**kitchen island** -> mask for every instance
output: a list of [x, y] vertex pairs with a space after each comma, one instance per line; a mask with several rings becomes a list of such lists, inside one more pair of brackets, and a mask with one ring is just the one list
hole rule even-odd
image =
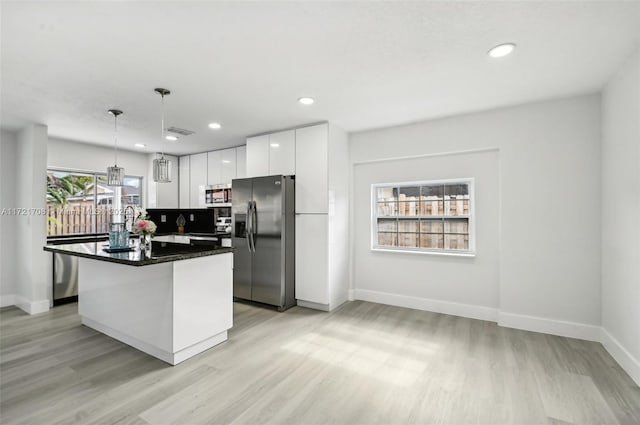
[[130, 252], [109, 253], [104, 250], [107, 246], [105, 242], [80, 243], [61, 245], [46, 245], [44, 250], [79, 257], [78, 274], [78, 310], [83, 324], [173, 365], [177, 364], [226, 340], [228, 329], [232, 327], [233, 319], [232, 269], [233, 265], [232, 248], [221, 248], [153, 241], [150, 255], [142, 252], [136, 247]]

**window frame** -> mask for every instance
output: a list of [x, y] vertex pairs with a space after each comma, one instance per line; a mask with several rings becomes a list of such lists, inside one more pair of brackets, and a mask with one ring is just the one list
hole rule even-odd
[[[475, 200], [475, 179], [471, 177], [469, 178], [463, 178], [428, 180], [384, 183], [377, 183], [371, 184], [371, 201], [370, 206], [371, 210], [370, 233], [370, 251], [438, 255], [468, 257], [476, 257], [476, 240], [475, 229], [476, 225]], [[462, 218], [468, 218], [468, 230], [469, 246], [467, 250], [457, 250], [442, 248], [430, 248], [378, 245], [378, 218], [385, 218], [393, 216], [378, 216], [378, 204], [377, 193], [379, 188], [395, 188], [400, 189], [403, 187], [447, 185], [445, 184], [467, 184], [469, 195], [469, 215]], [[455, 218], [458, 216], [449, 216], [444, 215], [436, 217], [441, 217], [444, 227], [444, 218]], [[416, 215], [415, 221], [428, 216]], [[414, 216], [404, 216], [410, 221]], [[400, 233], [396, 228], [396, 234]], [[394, 217], [401, 217], [403, 216], [397, 215]]]
[[[108, 173], [101, 171], [95, 171], [79, 169], [59, 167], [47, 167], [46, 172], [48, 173], [53, 172], [88, 175], [93, 177], [93, 184], [97, 186], [99, 177], [106, 177]], [[107, 234], [104, 232], [97, 232], [97, 215], [93, 214], [93, 220], [92, 224], [93, 232], [89, 233], [76, 233], [53, 235], [46, 234], [48, 239], [81, 237]], [[132, 175], [127, 174], [123, 177], [128, 178], [140, 179], [140, 207], [144, 209], [143, 205], [145, 189], [144, 183], [145, 179], [144, 176]], [[98, 203], [98, 197], [96, 194], [93, 201], [93, 211], [96, 211], [98, 207], [111, 205], [103, 205]]]

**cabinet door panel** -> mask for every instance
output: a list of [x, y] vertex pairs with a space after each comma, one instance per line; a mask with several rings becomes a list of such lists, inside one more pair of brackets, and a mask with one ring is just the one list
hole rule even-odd
[[243, 178], [247, 177], [246, 171], [247, 157], [247, 153], [246, 146], [241, 146], [236, 148], [236, 159], [237, 163], [236, 168], [236, 178]]
[[328, 238], [328, 216], [319, 214], [309, 215], [296, 215], [296, 244], [295, 291], [296, 299], [321, 304], [329, 304], [329, 292], [327, 271], [328, 267], [328, 254], [327, 250]]
[[295, 154], [295, 130], [290, 130], [281, 132], [275, 133], [269, 135], [269, 175], [274, 175], [278, 174], [287, 175], [293, 175], [296, 173]]
[[207, 153], [206, 153], [191, 155], [190, 158], [190, 208], [197, 208], [204, 207], [204, 200], [200, 192], [200, 186], [204, 186], [207, 185]]
[[222, 166], [221, 151], [216, 151], [207, 152], [207, 185], [216, 185], [222, 183]]
[[236, 178], [236, 171], [237, 163], [236, 152], [236, 148], [229, 148], [231, 149], [220, 150], [221, 162], [221, 176], [220, 183], [227, 184], [231, 184], [231, 181]]
[[296, 130], [296, 153], [295, 157], [296, 165], [296, 213], [328, 213], [328, 127], [327, 123]]
[[264, 135], [262, 136], [251, 137], [247, 139], [246, 152], [246, 173], [247, 177], [265, 176], [269, 175], [269, 135]]
[[190, 208], [190, 156], [186, 155], [179, 158], [179, 208]]

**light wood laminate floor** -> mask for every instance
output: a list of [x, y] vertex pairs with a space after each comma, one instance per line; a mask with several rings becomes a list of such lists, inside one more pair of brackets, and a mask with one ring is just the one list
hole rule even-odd
[[364, 302], [350, 302], [329, 314], [297, 307], [282, 313], [243, 304], [235, 304], [234, 325], [227, 342], [174, 367], [170, 366], [80, 324], [76, 304], [59, 307], [41, 315], [29, 316], [14, 307], [0, 310], [0, 423], [9, 424], [294, 424], [640, 424], [640, 390], [600, 344], [499, 327], [493, 323]]

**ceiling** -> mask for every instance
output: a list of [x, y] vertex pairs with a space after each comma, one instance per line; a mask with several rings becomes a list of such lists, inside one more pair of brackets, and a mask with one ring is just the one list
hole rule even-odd
[[[134, 150], [133, 143], [146, 143], [148, 153], [160, 149], [160, 98], [152, 89], [161, 86], [173, 91], [165, 100], [167, 124], [195, 131], [195, 135], [164, 143], [164, 151], [176, 154], [200, 152], [243, 144], [246, 136], [326, 120], [331, 121], [350, 132], [569, 95], [598, 91], [640, 41], [640, 2], [489, 2], [60, 2], [2, 2], [1, 4], [1, 91], [2, 126], [10, 130], [29, 122], [47, 124], [50, 136], [104, 145], [113, 143], [113, 120], [106, 110], [117, 107], [125, 112], [119, 120], [119, 142], [125, 148]], [[519, 46], [512, 55], [498, 60], [487, 57], [487, 49], [502, 42], [515, 42]], [[302, 106], [296, 100], [303, 95], [316, 98], [315, 105]], [[221, 122], [224, 128], [214, 131], [206, 126], [211, 121]]]

